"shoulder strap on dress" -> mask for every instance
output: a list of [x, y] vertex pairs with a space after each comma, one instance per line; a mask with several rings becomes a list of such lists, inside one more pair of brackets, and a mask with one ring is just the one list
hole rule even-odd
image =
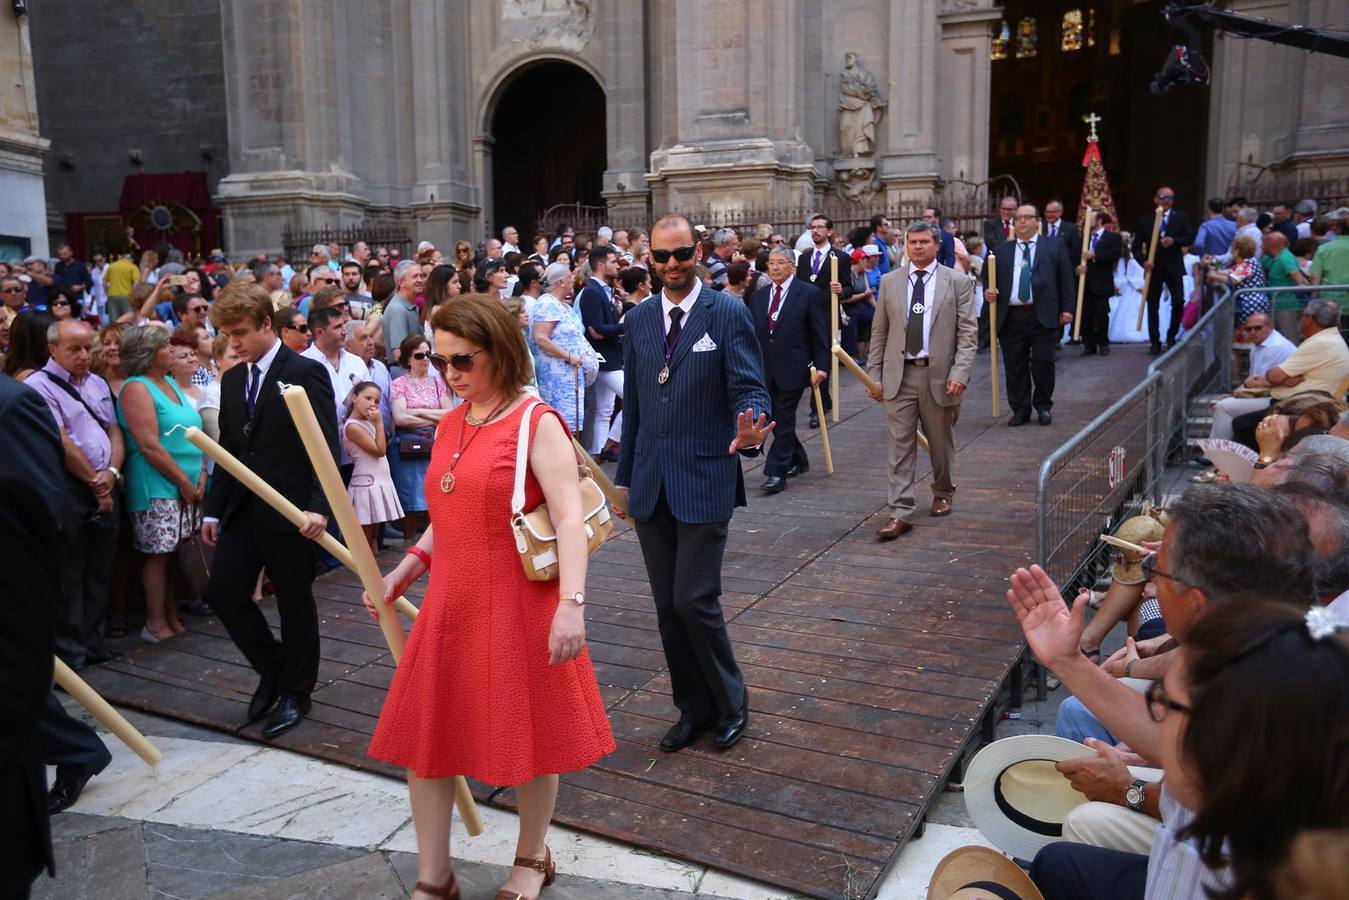
[[522, 512], [525, 501], [525, 479], [527, 468], [533, 409], [542, 404], [536, 400], [528, 403], [521, 418], [517, 444], [513, 491], [511, 503], [513, 516], [518, 515]]

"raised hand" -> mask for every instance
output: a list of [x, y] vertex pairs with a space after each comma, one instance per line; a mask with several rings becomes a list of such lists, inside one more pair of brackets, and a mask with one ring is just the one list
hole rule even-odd
[[1080, 655], [1080, 638], [1084, 628], [1089, 595], [1085, 591], [1077, 597], [1071, 609], [1066, 604], [1057, 587], [1039, 565], [1032, 565], [1029, 570], [1020, 567], [1008, 578], [1011, 586], [1007, 593], [1007, 598], [1019, 620], [1028, 644], [1039, 661], [1052, 670], [1062, 663]]
[[728, 454], [733, 454], [742, 449], [748, 449], [760, 446], [774, 428], [776, 423], [768, 421], [766, 413], [760, 413], [756, 420], [753, 408], [749, 408], [737, 414], [737, 432], [728, 449]]

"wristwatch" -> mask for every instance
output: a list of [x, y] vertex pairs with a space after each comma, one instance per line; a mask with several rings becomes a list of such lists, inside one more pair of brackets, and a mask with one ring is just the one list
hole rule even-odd
[[1253, 468], [1260, 469], [1265, 468], [1277, 460], [1273, 457], [1261, 455], [1253, 466]]
[[121, 471], [116, 467], [110, 465], [106, 467], [106, 471], [111, 472], [114, 476], [114, 480], [121, 480]]
[[1144, 780], [1134, 779], [1125, 790], [1125, 803], [1128, 808], [1141, 813], [1145, 798], [1145, 793], [1144, 789], [1146, 784]]
[[573, 602], [578, 606], [582, 606], [586, 603], [584, 594], [578, 591], [569, 596], [564, 594], [560, 599], [563, 600], [569, 600]]

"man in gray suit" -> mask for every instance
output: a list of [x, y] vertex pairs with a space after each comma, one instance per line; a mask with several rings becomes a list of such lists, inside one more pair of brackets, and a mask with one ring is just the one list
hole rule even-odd
[[937, 225], [917, 220], [906, 228], [907, 266], [883, 276], [873, 326], [867, 370], [881, 388], [870, 396], [883, 402], [891, 439], [889, 454], [889, 519], [876, 533], [881, 540], [892, 540], [912, 529], [917, 455], [916, 431], [920, 422], [928, 440], [933, 469], [931, 514], [938, 517], [950, 514], [955, 487], [952, 478], [955, 449], [953, 432], [976, 352], [978, 334], [970, 280], [936, 261], [941, 241]]
[[750, 314], [743, 301], [702, 286], [695, 273], [697, 243], [688, 220], [670, 213], [652, 225], [650, 243], [651, 267], [665, 287], [625, 316], [625, 404], [616, 483], [627, 497], [627, 514], [634, 520], [656, 607], [658, 626], [680, 718], [659, 743], [662, 750], [673, 753], [693, 743], [704, 731], [713, 730], [713, 746], [726, 750], [740, 739], [748, 721], [748, 695], [728, 635], [719, 600], [721, 563], [733, 508], [746, 504], [743, 477], [737, 454], [756, 455], [773, 427], [763, 413], [772, 403], [763, 382], [763, 363]]

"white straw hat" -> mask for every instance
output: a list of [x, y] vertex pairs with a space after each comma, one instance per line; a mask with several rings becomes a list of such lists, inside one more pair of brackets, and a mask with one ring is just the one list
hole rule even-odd
[[1069, 780], [1055, 769], [1055, 763], [1070, 759], [1095, 756], [1094, 751], [1080, 743], [1050, 735], [1020, 735], [996, 741], [978, 752], [966, 771], [963, 788], [967, 809], [975, 824], [992, 844], [1018, 859], [1031, 860], [1040, 848], [1062, 838], [1062, 822], [1073, 808], [1088, 801], [1085, 796], [1071, 787]]

